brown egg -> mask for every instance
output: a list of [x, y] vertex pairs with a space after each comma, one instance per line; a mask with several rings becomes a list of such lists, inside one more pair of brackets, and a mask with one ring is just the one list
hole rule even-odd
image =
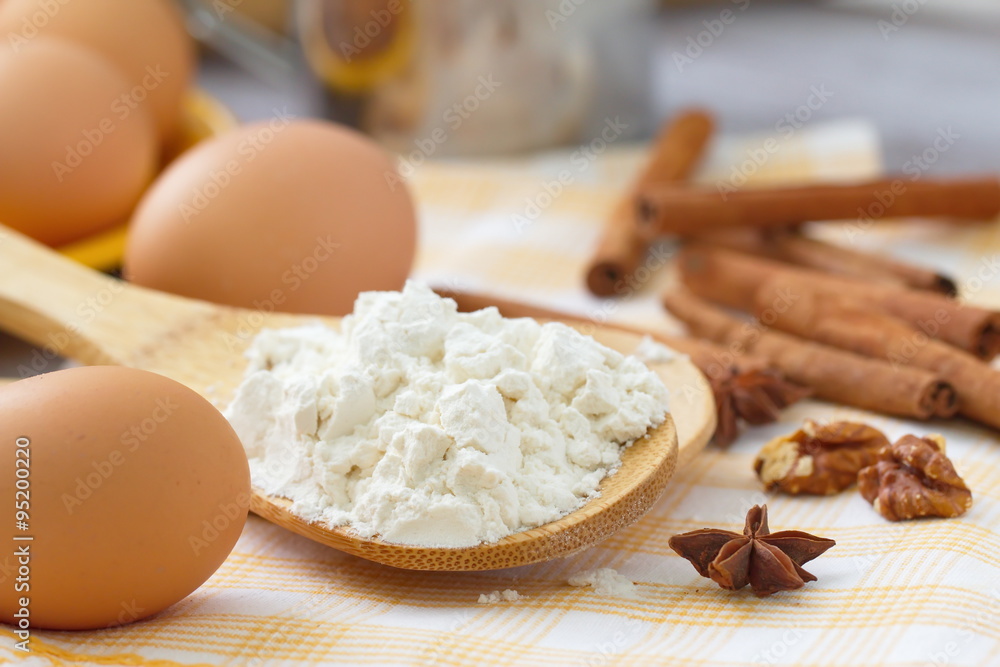
[[141, 285], [219, 303], [266, 310], [338, 315], [350, 312], [359, 291], [401, 289], [409, 273], [416, 245], [416, 224], [412, 201], [390, 158], [370, 140], [356, 132], [328, 122], [278, 120], [242, 127], [200, 144], [173, 163], [147, 191], [133, 216], [125, 257], [126, 277]]
[[16, 51], [38, 37], [55, 37], [75, 42], [99, 53], [120, 70], [130, 83], [127, 105], [146, 108], [154, 119], [161, 140], [169, 137], [177, 126], [182, 96], [191, 85], [195, 61], [194, 45], [185, 28], [182, 15], [172, 0], [5, 0], [0, 7], [0, 34]]
[[119, 367], [84, 367], [44, 374], [0, 388], [0, 498], [4, 498], [0, 534], [6, 546], [0, 558], [0, 621], [22, 628], [87, 629], [126, 623], [157, 613], [191, 593], [215, 572], [231, 551], [245, 524], [249, 503], [249, 467], [240, 441], [226, 420], [209, 402], [179, 383], [154, 373]]
[[66, 41], [38, 38], [17, 52], [0, 48], [0, 222], [50, 245], [64, 244], [121, 222], [129, 213], [153, 175], [158, 152], [152, 120], [144, 108], [131, 109], [120, 105], [120, 97], [129, 87], [121, 73], [101, 57], [82, 47]]

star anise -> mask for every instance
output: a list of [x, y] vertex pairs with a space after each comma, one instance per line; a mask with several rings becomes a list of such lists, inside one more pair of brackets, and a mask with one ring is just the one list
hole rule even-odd
[[669, 546], [680, 555], [690, 561], [702, 576], [710, 578], [727, 590], [738, 590], [749, 584], [756, 596], [766, 596], [780, 591], [798, 589], [808, 581], [815, 581], [816, 577], [800, 567], [835, 545], [835, 541], [798, 531], [782, 531], [770, 534], [767, 518], [767, 506], [754, 506], [748, 512], [743, 534], [719, 529], [703, 529], [674, 536], [669, 541]]
[[811, 394], [810, 390], [788, 381], [777, 371], [770, 369], [755, 369], [743, 371], [737, 368], [732, 368], [727, 372], [711, 380], [711, 385], [716, 403], [718, 420], [714, 440], [719, 446], [728, 446], [739, 436], [739, 419], [753, 426], [772, 422], [778, 418], [782, 409]]

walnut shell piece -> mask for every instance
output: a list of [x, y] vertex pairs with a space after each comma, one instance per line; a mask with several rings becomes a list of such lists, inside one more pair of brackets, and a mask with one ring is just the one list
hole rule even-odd
[[823, 425], [807, 420], [800, 431], [771, 440], [759, 452], [754, 464], [755, 471], [768, 490], [779, 490], [792, 495], [803, 494], [828, 495], [841, 492], [855, 483], [860, 470], [877, 462], [889, 448], [890, 442], [879, 430], [864, 424], [840, 421]]
[[949, 518], [963, 514], [972, 506], [972, 494], [944, 452], [944, 440], [938, 436], [919, 437], [906, 435], [891, 445], [886, 459], [864, 469], [859, 474], [858, 485], [862, 496], [886, 519], [894, 521], [933, 516]]

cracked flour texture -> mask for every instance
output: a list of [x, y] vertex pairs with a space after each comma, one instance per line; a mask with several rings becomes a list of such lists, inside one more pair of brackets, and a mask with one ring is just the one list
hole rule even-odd
[[226, 413], [247, 450], [254, 487], [293, 500], [293, 511], [304, 518], [334, 526], [348, 525], [363, 537], [377, 536], [394, 543], [427, 546], [465, 547], [495, 540], [561, 518], [596, 494], [600, 481], [620, 464], [621, 448], [665, 420], [668, 393], [660, 378], [636, 358], [624, 356], [561, 324], [502, 318], [494, 308], [459, 314], [453, 300], [440, 298], [426, 286], [410, 282], [402, 292], [363, 292], [339, 332], [320, 324], [261, 332], [249, 348], [247, 373]]

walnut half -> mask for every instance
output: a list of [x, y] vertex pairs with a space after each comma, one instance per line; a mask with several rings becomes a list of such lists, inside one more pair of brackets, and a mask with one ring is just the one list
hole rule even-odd
[[767, 443], [758, 454], [754, 466], [755, 471], [768, 490], [778, 490], [791, 494], [805, 494], [828, 495], [841, 492], [855, 483], [860, 470], [877, 462], [891, 444], [881, 432], [867, 425], [840, 421], [822, 425], [807, 419], [802, 429], [790, 435], [777, 438]]
[[972, 494], [945, 454], [943, 437], [934, 435], [922, 438], [907, 434], [890, 447], [886, 459], [866, 468], [859, 473], [858, 483], [861, 494], [886, 520], [897, 521], [929, 516], [952, 517], [961, 515], [972, 506]]

